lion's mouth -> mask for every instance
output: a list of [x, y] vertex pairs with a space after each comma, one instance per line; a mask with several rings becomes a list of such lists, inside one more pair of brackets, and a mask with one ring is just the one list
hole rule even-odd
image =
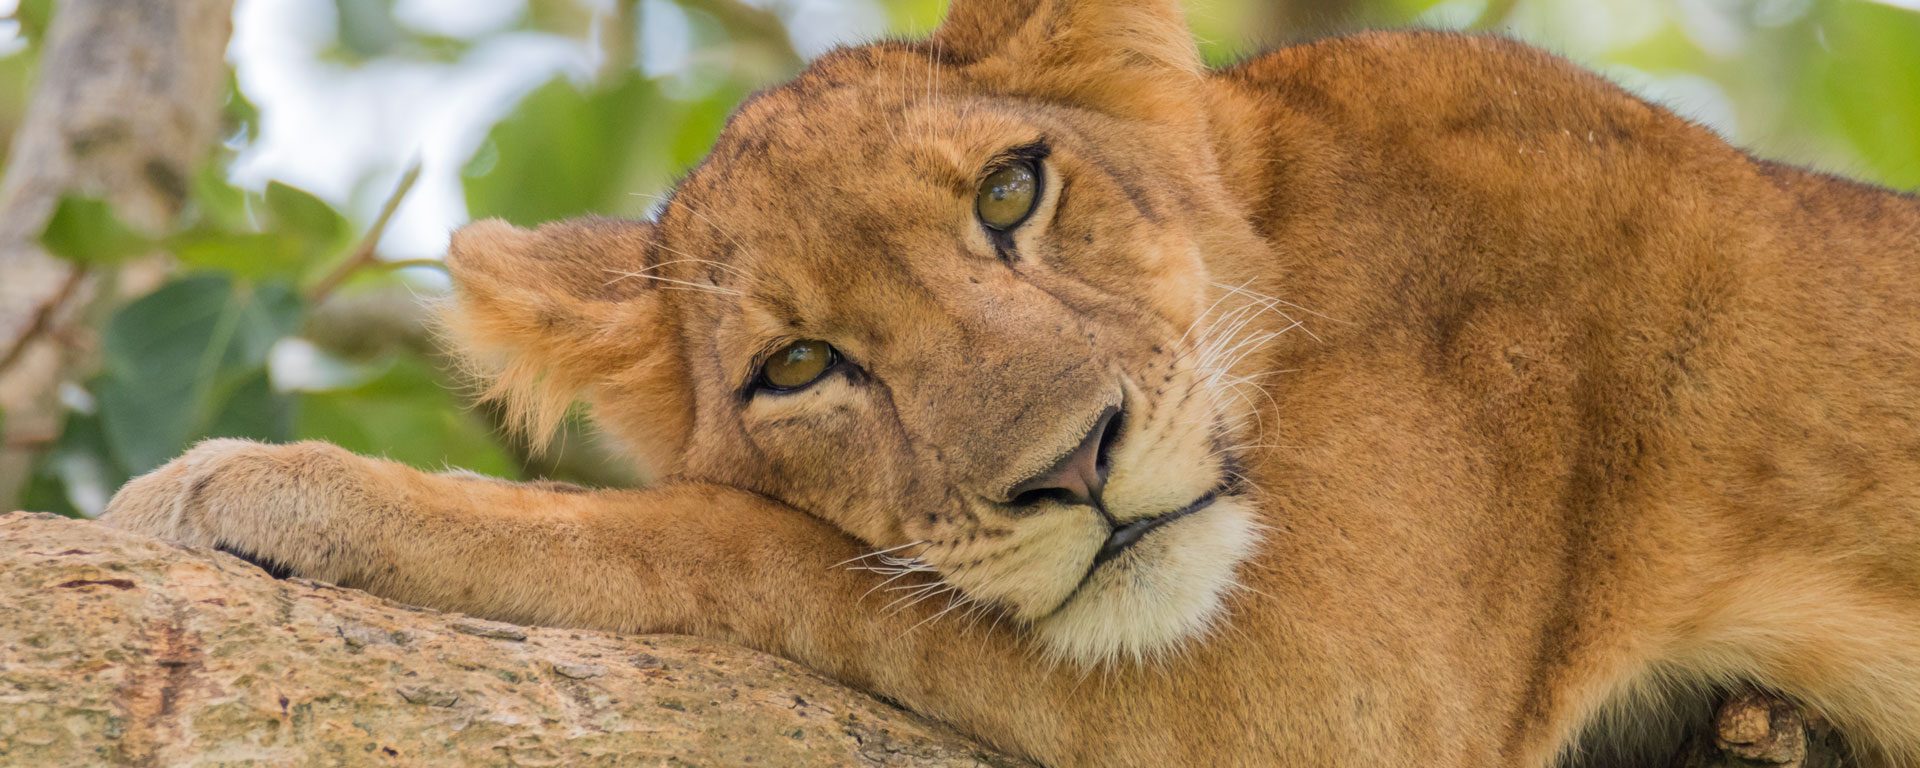
[[1119, 558], [1149, 534], [1177, 521], [1193, 516], [1210, 508], [1223, 499], [1234, 497], [1242, 491], [1244, 481], [1238, 473], [1229, 470], [1220, 484], [1180, 508], [1155, 516], [1131, 521], [1111, 528], [1109, 535], [1072, 590], [1040, 620], [1056, 615], [1067, 608], [1086, 588], [1103, 566]]
[[1150, 533], [1178, 520], [1186, 518], [1209, 508], [1222, 498], [1239, 492], [1239, 482], [1237, 473], [1228, 473], [1228, 479], [1181, 508], [1156, 516], [1135, 520], [1111, 529], [1109, 536], [1082, 575], [1078, 584], [1049, 614], [1056, 613], [1072, 602], [1103, 565], [1121, 556]]
[[1156, 516], [1131, 521], [1123, 525], [1113, 528], [1089, 567], [1089, 573], [1122, 554], [1141, 540], [1149, 533], [1165, 525], [1203, 510], [1212, 505], [1227, 488], [1223, 486], [1208, 492], [1181, 508]]

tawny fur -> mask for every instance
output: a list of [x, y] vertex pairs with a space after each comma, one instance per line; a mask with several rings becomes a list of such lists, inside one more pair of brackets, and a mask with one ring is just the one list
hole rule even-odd
[[[458, 234], [449, 262], [459, 289], [446, 326], [536, 432], [580, 398], [668, 482], [644, 491], [579, 493], [413, 470], [322, 446], [212, 441], [121, 491], [108, 522], [234, 550], [403, 601], [521, 622], [717, 636], [786, 656], [1049, 765], [1544, 765], [1623, 759], [1610, 750], [1658, 749], [1671, 720], [1720, 685], [1766, 685], [1838, 723], [1868, 764], [1920, 765], [1920, 203], [1898, 194], [1759, 160], [1555, 57], [1498, 38], [1382, 32], [1288, 48], [1222, 71], [1203, 71], [1171, 0], [959, 0], [934, 39], [840, 50], [743, 106], [655, 223], [584, 219], [526, 231], [482, 221]], [[1220, 486], [1226, 497], [1086, 576], [1108, 526], [1085, 506], [1006, 507], [1006, 490], [1076, 444], [1103, 407], [1126, 407], [1105, 501], [1119, 522], [1162, 514]], [[998, 154], [1040, 140], [1050, 146], [1042, 204], [1003, 259], [972, 217], [972, 191]], [[790, 396], [745, 395], [757, 354], [798, 337], [829, 340], [860, 367]]]

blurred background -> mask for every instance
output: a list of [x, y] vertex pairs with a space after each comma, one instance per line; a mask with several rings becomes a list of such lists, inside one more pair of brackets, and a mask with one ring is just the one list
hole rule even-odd
[[[111, 269], [115, 279], [58, 340], [68, 355], [43, 392], [0, 397], [8, 460], [0, 463], [0, 507], [96, 515], [117, 486], [209, 436], [324, 440], [428, 468], [458, 466], [512, 478], [552, 477], [607, 486], [645, 481], [577, 421], [552, 451], [538, 455], [500, 429], [498, 414], [473, 404], [422, 322], [421, 304], [446, 289], [437, 264], [452, 227], [488, 215], [526, 224], [588, 212], [646, 216], [667, 186], [702, 156], [734, 103], [836, 45], [926, 33], [944, 13], [943, 0], [237, 0], [225, 59], [231, 71], [220, 123], [173, 216], [158, 226], [127, 224], [112, 205], [78, 191], [60, 197], [38, 238], [45, 252], [95, 274]], [[1274, 45], [1361, 28], [1406, 25], [1496, 31], [1560, 52], [1764, 155], [1910, 190], [1920, 185], [1920, 0], [1188, 0], [1189, 14], [1208, 60], [1223, 64]], [[0, 0], [0, 146], [13, 147], [41, 71], [43, 42], [60, 0]], [[0, 348], [0, 372], [30, 356]]]

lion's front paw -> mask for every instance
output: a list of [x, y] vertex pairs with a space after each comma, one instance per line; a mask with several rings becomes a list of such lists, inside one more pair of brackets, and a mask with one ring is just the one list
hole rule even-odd
[[203, 441], [177, 459], [128, 483], [113, 497], [101, 522], [191, 545], [219, 548], [248, 560], [278, 576], [297, 575], [334, 581], [344, 580], [351, 565], [347, 543], [355, 527], [356, 508], [364, 510], [367, 484], [363, 460], [337, 447], [322, 443], [271, 445], [233, 439]]

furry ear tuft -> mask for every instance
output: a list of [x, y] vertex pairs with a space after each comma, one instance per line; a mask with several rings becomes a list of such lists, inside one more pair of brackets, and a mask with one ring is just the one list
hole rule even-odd
[[1192, 116], [1204, 67], [1177, 0], [954, 0], [946, 18], [926, 44], [936, 60], [966, 67], [1013, 92], [1066, 100], [1129, 116], [1161, 120], [1178, 120]]
[[[605, 388], [643, 383], [650, 391], [620, 394], [657, 405], [661, 411], [653, 421], [669, 430], [685, 418], [686, 399], [676, 335], [663, 297], [650, 280], [630, 278], [645, 274], [653, 230], [650, 224], [607, 218], [584, 218], [546, 224], [535, 230], [520, 229], [500, 220], [475, 221], [456, 232], [446, 261], [456, 289], [438, 317], [441, 329], [481, 381], [488, 382], [482, 396], [505, 404], [512, 422], [540, 450], [580, 396], [596, 403], [613, 394]], [[635, 445], [658, 471], [669, 463], [679, 444], [661, 445], [658, 434], [638, 436], [650, 444]]]

